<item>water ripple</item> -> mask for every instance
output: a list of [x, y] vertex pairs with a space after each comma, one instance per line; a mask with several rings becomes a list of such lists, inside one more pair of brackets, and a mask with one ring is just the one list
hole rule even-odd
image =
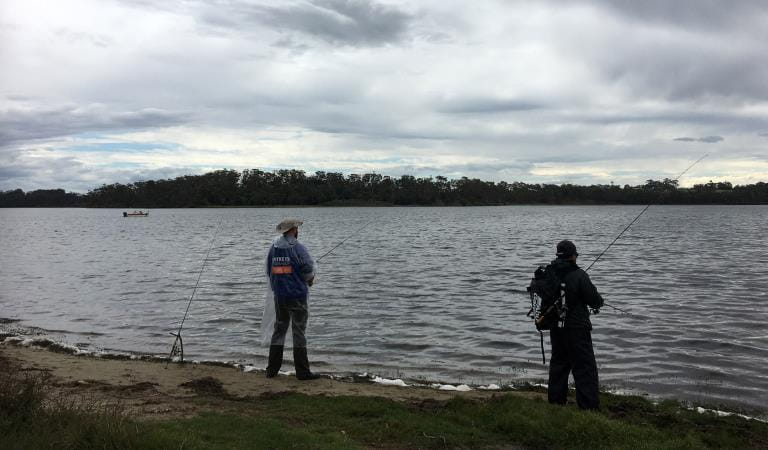
[[[635, 206], [520, 206], [479, 208], [353, 208], [156, 210], [145, 220], [123, 220], [118, 209], [0, 209], [0, 308], [3, 316], [23, 321], [2, 326], [31, 326], [65, 341], [96, 347], [167, 355], [171, 339], [167, 333], [179, 327], [216, 225], [224, 218], [184, 326], [185, 352], [192, 359], [230, 359], [263, 365], [266, 350], [258, 347], [264, 289], [264, 258], [275, 224], [285, 216], [301, 216], [305, 221], [301, 239], [315, 256], [323, 253], [374, 218], [375, 224], [322, 260], [311, 298], [309, 335], [312, 364], [325, 370], [356, 371], [477, 383], [546, 380], [546, 366], [542, 366], [538, 335], [525, 315], [530, 305], [525, 289], [534, 268], [553, 258], [553, 245], [563, 237], [576, 241], [584, 264], [590, 263], [642, 208]], [[595, 347], [602, 383], [664, 396], [759, 407], [768, 404], [768, 378], [763, 373], [768, 354], [768, 256], [762, 247], [768, 208], [761, 206], [653, 206], [589, 272], [608, 302], [630, 313], [620, 314], [607, 308], [593, 318]], [[430, 224], [427, 229], [403, 224]]]

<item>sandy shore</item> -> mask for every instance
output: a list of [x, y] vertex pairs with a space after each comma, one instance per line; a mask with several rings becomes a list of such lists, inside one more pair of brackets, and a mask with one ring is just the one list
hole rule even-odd
[[[206, 410], [225, 411], [243, 409], [238, 399], [255, 399], [274, 396], [284, 392], [331, 396], [365, 396], [382, 397], [407, 402], [444, 401], [456, 396], [471, 398], [490, 398], [499, 392], [475, 390], [465, 392], [440, 390], [422, 387], [408, 387], [390, 386], [368, 382], [357, 382], [323, 378], [311, 381], [298, 381], [295, 377], [282, 375], [268, 380], [262, 371], [245, 372], [234, 367], [193, 364], [166, 364], [158, 361], [109, 359], [91, 356], [77, 356], [53, 351], [43, 348], [20, 346], [3, 342], [0, 346], [0, 355], [19, 363], [24, 371], [46, 373], [50, 378], [48, 385], [57, 397], [94, 404], [118, 405], [132, 416], [147, 418], [189, 417]], [[519, 395], [536, 396], [540, 394], [522, 391]]]

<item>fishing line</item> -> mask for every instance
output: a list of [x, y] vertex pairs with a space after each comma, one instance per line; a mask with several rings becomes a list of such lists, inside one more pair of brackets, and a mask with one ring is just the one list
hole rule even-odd
[[[650, 207], [654, 203], [650, 203], [643, 208], [643, 209], [616, 237], [595, 259], [585, 270], [585, 272], [590, 270], [590, 269], [618, 240], [622, 236]], [[704, 154], [679, 174], [673, 181], [678, 181], [681, 177], [702, 160], [708, 156], [708, 154]], [[626, 314], [630, 314], [630, 313], [614, 306], [604, 302], [604, 305]]]
[[[589, 271], [600, 259], [624, 234], [650, 207], [653, 203], [651, 202], [643, 208], [640, 212], [611, 242], [595, 259], [585, 270], [585, 272]], [[691, 164], [676, 177], [673, 181], [678, 181], [681, 177], [702, 160], [709, 155], [705, 154]], [[628, 315], [632, 315], [629, 312], [605, 302], [604, 301], [603, 305]]]
[[[649, 203], [626, 227], [597, 257], [584, 271], [589, 271], [592, 266], [604, 255], [633, 224], [648, 210], [653, 203]], [[693, 163], [676, 177], [673, 181], [678, 181], [681, 177], [702, 160], [708, 156], [708, 154], [705, 154]]]
[[369, 225], [375, 221], [375, 219], [372, 219], [360, 228], [348, 236], [328, 251], [314, 261], [318, 262], [333, 252], [337, 248], [343, 244], [353, 236], [357, 234]]
[[212, 249], [223, 219], [224, 217], [220, 218], [212, 238], [201, 268], [198, 274], [197, 280], [191, 295], [182, 320], [177, 333], [169, 333], [176, 338], [175, 339], [169, 354], [168, 360], [166, 363], [166, 369], [168, 364], [176, 353], [180, 355], [180, 362], [183, 362], [183, 343], [181, 333], [185, 321], [188, 315], [189, 310], [197, 289], [203, 272], [208, 260], [210, 253]]

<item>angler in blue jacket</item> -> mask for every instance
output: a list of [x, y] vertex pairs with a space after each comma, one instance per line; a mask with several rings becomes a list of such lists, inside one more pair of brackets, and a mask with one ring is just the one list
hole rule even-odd
[[296, 219], [285, 219], [276, 228], [276, 232], [283, 234], [275, 240], [269, 251], [267, 259], [267, 273], [274, 296], [276, 318], [271, 341], [266, 376], [271, 379], [277, 375], [282, 363], [285, 338], [289, 325], [291, 325], [293, 341], [293, 352], [296, 376], [300, 380], [310, 380], [320, 378], [311, 372], [308, 359], [305, 333], [309, 315], [308, 304], [309, 287], [312, 286], [315, 276], [314, 263], [307, 250], [298, 240], [298, 227], [304, 223]]

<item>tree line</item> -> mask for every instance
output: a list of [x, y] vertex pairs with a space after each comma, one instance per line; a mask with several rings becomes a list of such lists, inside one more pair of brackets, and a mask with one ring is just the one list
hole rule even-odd
[[66, 192], [61, 189], [37, 190], [25, 192], [20, 189], [0, 192], [0, 207], [104, 207], [127, 208], [177, 208], [227, 206], [346, 205], [418, 205], [447, 206], [531, 204], [768, 204], [768, 182], [734, 186], [729, 182], [711, 182], [681, 189], [676, 180], [648, 180], [642, 185], [597, 185], [509, 183], [484, 181], [476, 178], [416, 177], [409, 175], [394, 177], [373, 173], [345, 175], [341, 173], [320, 171], [309, 175], [301, 170], [264, 171], [257, 169], [239, 171], [224, 169], [198, 175], [189, 175], [168, 179], [142, 181], [126, 184], [105, 184], [84, 194]]

